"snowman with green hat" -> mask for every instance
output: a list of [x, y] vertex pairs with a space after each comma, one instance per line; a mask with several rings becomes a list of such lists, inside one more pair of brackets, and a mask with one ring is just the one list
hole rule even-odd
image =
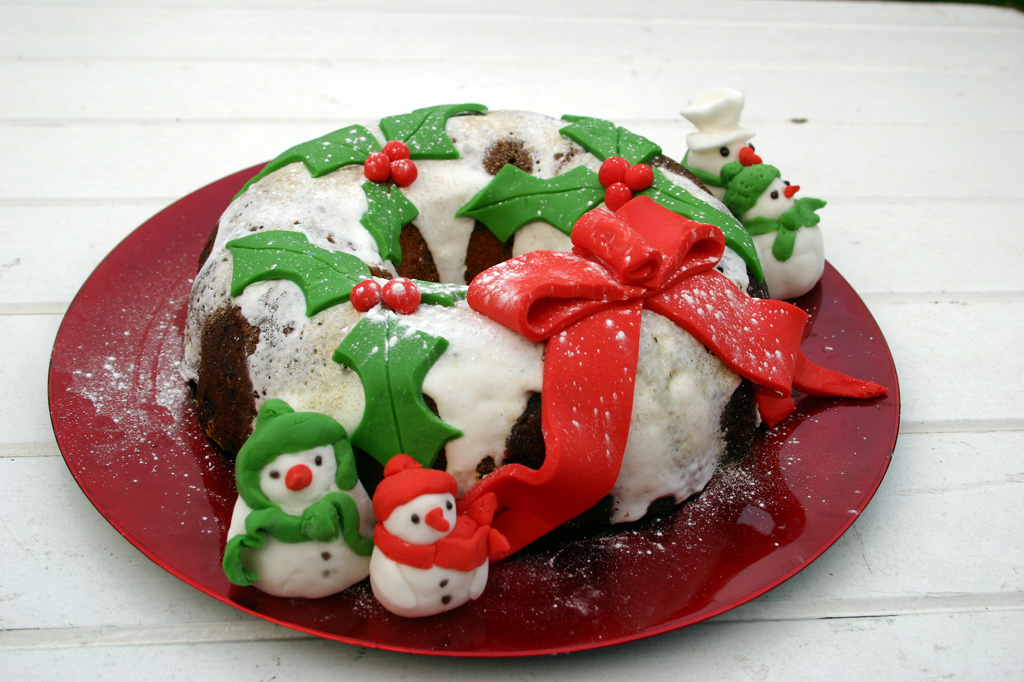
[[824, 267], [823, 239], [818, 224], [821, 218], [815, 213], [827, 203], [815, 198], [793, 199], [800, 187], [781, 179], [781, 172], [773, 166], [758, 161], [747, 163], [736, 161], [724, 165], [720, 175], [727, 188], [723, 197], [723, 202], [753, 237], [770, 295], [776, 299], [789, 299], [798, 297], [810, 291], [821, 277]]
[[721, 88], [705, 92], [693, 99], [681, 114], [697, 127], [697, 131], [687, 136], [688, 150], [681, 164], [701, 181], [718, 199], [723, 199], [726, 184], [721, 177], [721, 169], [728, 163], [738, 160], [745, 162], [761, 162], [749, 141], [755, 134], [752, 130], [738, 125], [745, 101], [743, 92], [732, 88]]
[[255, 430], [240, 450], [236, 462], [236, 482], [239, 495], [233, 512], [223, 563], [226, 576], [235, 585], [251, 585], [276, 596], [316, 598], [339, 592], [368, 576], [372, 546], [373, 515], [371, 503], [357, 476], [352, 448], [345, 430], [335, 419], [319, 413], [296, 412], [281, 399], [267, 400], [258, 412]]

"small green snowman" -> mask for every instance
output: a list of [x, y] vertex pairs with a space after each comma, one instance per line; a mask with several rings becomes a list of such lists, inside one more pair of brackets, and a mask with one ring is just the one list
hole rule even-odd
[[357, 476], [352, 448], [345, 430], [335, 419], [319, 413], [296, 412], [281, 399], [267, 400], [258, 412], [255, 430], [240, 450], [236, 462], [236, 482], [239, 493], [229, 530], [222, 567], [230, 582], [237, 585], [252, 585], [275, 596], [317, 598], [336, 593], [367, 577], [373, 544], [371, 536], [373, 524], [372, 505]]

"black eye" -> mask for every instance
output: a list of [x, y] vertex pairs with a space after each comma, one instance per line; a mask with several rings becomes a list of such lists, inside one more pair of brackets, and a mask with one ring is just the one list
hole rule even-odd
[[791, 183], [789, 181], [785, 181], [785, 180], [783, 181], [786, 186], [789, 186]]
[[414, 524], [418, 524], [420, 522], [420, 518], [418, 514], [412, 514], [411, 519]]
[[723, 147], [719, 149], [721, 156], [726, 157], [730, 156], [730, 151], [728, 147]]
[[317, 466], [321, 466], [323, 461], [323, 460], [322, 456], [318, 455], [315, 458], [315, 463]]
[[778, 199], [779, 197], [779, 193], [777, 190], [773, 190], [770, 195], [772, 199]]
[[748, 144], [748, 146], [751, 150], [752, 151], [756, 151], [754, 145], [752, 144]]
[[275, 479], [276, 479], [280, 478], [280, 474], [278, 471], [274, 470], [269, 473], [270, 478]]
[[447, 501], [446, 504], [446, 508], [447, 510], [451, 510], [453, 507], [452, 503], [451, 501]]

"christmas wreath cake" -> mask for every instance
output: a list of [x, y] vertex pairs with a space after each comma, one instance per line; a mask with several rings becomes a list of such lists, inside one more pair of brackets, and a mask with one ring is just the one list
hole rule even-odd
[[[202, 256], [188, 311], [183, 372], [195, 385], [198, 415], [208, 435], [236, 459], [239, 498], [223, 563], [230, 580], [286, 596], [319, 596], [345, 588], [381, 565], [373, 587], [396, 614], [422, 615], [452, 608], [480, 593], [480, 562], [502, 558], [557, 528], [633, 521], [675, 505], [704, 488], [721, 458], [749, 452], [759, 422], [775, 423], [792, 409], [791, 391], [870, 398], [886, 389], [814, 366], [798, 350], [807, 314], [794, 306], [767, 298], [757, 247], [747, 229], [686, 167], [666, 158], [656, 143], [604, 120], [572, 115], [556, 119], [525, 112], [491, 112], [476, 104], [431, 107], [339, 130], [284, 151], [243, 187], [220, 219]], [[450, 571], [435, 582], [436, 609], [419, 610], [393, 565]], [[449, 583], [466, 584], [464, 599], [444, 591]], [[433, 469], [450, 474], [450, 484], [425, 475]]]

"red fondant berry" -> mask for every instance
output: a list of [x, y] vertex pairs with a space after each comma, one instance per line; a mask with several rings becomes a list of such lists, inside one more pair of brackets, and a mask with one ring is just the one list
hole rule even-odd
[[599, 171], [598, 178], [601, 185], [607, 189], [612, 185], [618, 182], [623, 182], [626, 171], [631, 167], [629, 163], [624, 157], [611, 157], [604, 161]]
[[421, 301], [421, 293], [413, 281], [404, 277], [397, 277], [390, 280], [384, 285], [382, 293], [383, 302], [391, 309], [401, 314], [410, 314], [417, 309]]
[[410, 158], [410, 150], [406, 144], [398, 140], [392, 140], [383, 146], [383, 153], [392, 161]]
[[653, 184], [654, 176], [652, 168], [646, 164], [637, 164], [630, 167], [625, 173], [624, 178], [624, 182], [629, 189], [635, 192], [644, 190], [648, 188]]
[[391, 171], [390, 166], [391, 162], [386, 154], [379, 152], [374, 152], [369, 155], [364, 165], [364, 174], [367, 179], [374, 182], [384, 182], [390, 177]]
[[633, 192], [622, 182], [617, 182], [607, 188], [605, 194], [605, 203], [608, 209], [614, 212], [620, 208], [626, 203], [633, 198]]
[[393, 181], [400, 187], [407, 187], [415, 181], [418, 175], [417, 169], [414, 163], [408, 159], [399, 159], [401, 160], [392, 161], [390, 167], [390, 174]]
[[350, 300], [354, 308], [360, 312], [367, 312], [379, 303], [382, 299], [382, 290], [380, 285], [372, 279], [368, 279], [358, 283], [353, 288], [350, 294]]

